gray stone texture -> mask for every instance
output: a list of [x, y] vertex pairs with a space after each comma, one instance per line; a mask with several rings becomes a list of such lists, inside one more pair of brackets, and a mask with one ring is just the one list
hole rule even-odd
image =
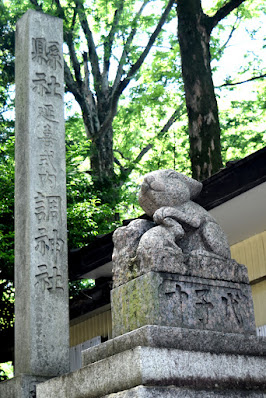
[[143, 220], [135, 220], [125, 227], [118, 228], [113, 235], [114, 246], [113, 261], [113, 286], [117, 287], [137, 277], [150, 271], [158, 271], [176, 273], [223, 280], [249, 283], [246, 268], [231, 259], [229, 246], [225, 235], [221, 228], [210, 214], [200, 206], [190, 200], [196, 197], [201, 190], [202, 184], [173, 170], [159, 170], [148, 174], [144, 178], [139, 196], [140, 205], [149, 216], [153, 217], [153, 221]]
[[148, 347], [152, 347], [190, 351], [194, 351], [205, 352], [213, 354], [224, 354], [266, 357], [266, 338], [259, 337], [252, 335], [246, 335], [230, 333], [224, 333], [205, 330], [190, 329], [174, 327], [167, 327], [152, 325], [148, 325], [133, 331], [114, 338], [94, 347], [82, 352], [82, 360], [83, 366], [88, 365], [127, 350], [131, 350], [139, 346]]
[[[116, 237], [119, 242], [120, 252], [116, 243], [113, 256], [113, 289], [131, 280], [151, 271], [175, 273], [180, 275], [222, 280], [232, 282], [249, 283], [247, 268], [243, 265], [239, 264], [234, 260], [230, 259], [224, 259], [216, 256], [200, 253], [190, 255], [185, 262], [179, 261], [178, 254], [166, 245], [164, 238], [158, 242], [156, 251], [148, 249], [144, 250], [141, 246], [142, 254], [138, 257], [134, 251], [134, 247], [125, 243], [123, 233], [128, 234], [131, 229], [137, 225], [134, 220], [126, 227], [121, 227], [116, 230]], [[162, 226], [158, 226], [149, 230], [149, 232], [157, 234], [158, 229]], [[141, 237], [146, 239], [146, 234]], [[147, 222], [146, 220], [135, 220]], [[150, 240], [152, 235], [148, 236]]]
[[[158, 170], [145, 175], [139, 196], [139, 202], [144, 211], [150, 216], [152, 216], [157, 225], [161, 225], [168, 234], [172, 233], [172, 241], [167, 244], [174, 250], [177, 245], [182, 251], [185, 259], [192, 253], [209, 253], [224, 258], [230, 258], [230, 248], [224, 233], [213, 217], [203, 208], [190, 200], [197, 197], [202, 188], [202, 184], [197, 181], [179, 173], [173, 170]], [[146, 242], [145, 246], [149, 244], [152, 246], [153, 242]], [[149, 235], [149, 231], [145, 234]], [[156, 249], [156, 245], [152, 247]], [[150, 239], [145, 240], [150, 241]]]
[[67, 398], [98, 397], [130, 389], [141, 385], [145, 386], [162, 387], [172, 386], [200, 390], [220, 391], [224, 390], [249, 391], [262, 392], [266, 390], [266, 358], [258, 356], [246, 356], [226, 354], [219, 354], [164, 348], [139, 346], [88, 365], [73, 373], [52, 379], [37, 386], [37, 398], [53, 398], [62, 397]]
[[113, 260], [113, 287], [116, 287], [126, 282], [139, 276], [140, 272], [138, 264], [136, 260], [136, 251], [138, 247], [140, 239], [145, 232], [156, 225], [152, 222], [146, 220], [138, 219], [130, 222], [128, 226], [119, 228], [114, 232], [115, 238], [113, 238], [115, 243], [114, 246], [112, 258]]
[[183, 388], [171, 387], [150, 387], [140, 386], [135, 388], [117, 393], [107, 395], [101, 398], [167, 398], [237, 398], [241, 397], [254, 398], [265, 398], [264, 394], [260, 392], [258, 393], [250, 391], [239, 391], [237, 392], [232, 390], [222, 391], [193, 390]]
[[36, 377], [25, 375], [21, 375], [9, 380], [0, 383], [0, 398], [36, 398], [36, 384], [43, 382], [47, 379], [43, 377]]
[[173, 170], [159, 170], [146, 175], [142, 184], [139, 199], [140, 205], [153, 220], [135, 220], [126, 227], [118, 228], [113, 235], [114, 245], [113, 268], [114, 272], [112, 298], [112, 311], [113, 337], [126, 333], [145, 325], [155, 325], [212, 330], [226, 332], [255, 334], [255, 326], [253, 304], [246, 267], [231, 259], [229, 246], [224, 232], [209, 213], [191, 200], [196, 197], [201, 190], [202, 184]]
[[65, 161], [64, 107], [63, 103], [64, 89], [64, 69], [62, 49], [63, 37], [63, 20], [30, 10], [18, 21], [16, 35], [16, 157], [15, 192], [15, 282], [16, 294], [15, 317], [15, 369], [16, 375], [24, 374], [42, 376], [55, 376], [67, 372], [69, 368], [69, 337], [67, 247], [66, 202]]
[[113, 337], [126, 333], [145, 325], [155, 325], [212, 330], [224, 332], [255, 334], [255, 325], [250, 286], [246, 284], [184, 276], [175, 274], [166, 273], [150, 272], [112, 290], [111, 294], [112, 310]]

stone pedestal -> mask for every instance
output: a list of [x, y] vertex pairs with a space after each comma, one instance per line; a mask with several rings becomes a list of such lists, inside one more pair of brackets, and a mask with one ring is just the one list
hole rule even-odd
[[239, 397], [264, 398], [266, 391], [266, 340], [255, 336], [255, 328], [252, 299], [246, 268], [233, 261], [202, 257], [197, 259], [198, 266], [189, 267], [193, 259], [182, 267], [178, 267], [176, 272], [163, 272], [159, 269], [149, 271], [134, 279], [126, 276], [123, 283], [118, 283], [112, 293], [112, 315], [114, 335], [113, 339], [83, 352], [83, 368], [74, 373], [50, 380], [37, 386], [37, 398], [55, 397], [88, 398], [200, 398], [235, 398]]
[[38, 377], [26, 375], [22, 375], [14, 377], [13, 379], [5, 381], [0, 383], [0, 398], [36, 398], [36, 384], [43, 382], [48, 379], [44, 377]]
[[160, 263], [155, 270], [145, 273], [137, 278], [127, 281], [113, 289], [111, 298], [112, 308], [113, 337], [117, 336], [145, 325], [173, 326], [194, 329], [202, 329], [231, 333], [255, 334], [255, 323], [252, 297], [246, 267], [237, 263], [233, 260], [220, 259], [216, 257], [199, 256], [195, 257], [191, 256], [186, 264], [177, 264], [175, 268], [171, 266], [171, 272], [162, 272], [165, 267], [160, 270]]
[[37, 386], [37, 398], [78, 397], [94, 398], [99, 397], [128, 398], [139, 397], [143, 398], [160, 397], [168, 398], [177, 397], [233, 397], [250, 397], [263, 398], [266, 388], [266, 340], [255, 337], [238, 334], [158, 326], [146, 326], [113, 339], [83, 352], [83, 368], [73, 373], [44, 382]]
[[113, 336], [117, 336], [145, 325], [157, 325], [212, 330], [226, 332], [255, 334], [255, 326], [250, 286], [247, 284], [180, 275], [170, 273], [150, 272], [112, 290], [112, 310]]
[[264, 394], [253, 392], [246, 392], [242, 391], [241, 393], [231, 390], [226, 392], [213, 392], [205, 390], [194, 390], [182, 388], [170, 387], [150, 387], [140, 386], [129, 390], [114, 394], [110, 394], [103, 397], [104, 398], [237, 398], [241, 397], [254, 398], [265, 398]]

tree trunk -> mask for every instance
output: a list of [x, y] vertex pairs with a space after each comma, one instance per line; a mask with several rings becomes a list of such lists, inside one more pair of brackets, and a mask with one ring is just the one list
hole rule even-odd
[[111, 186], [114, 182], [114, 171], [113, 166], [114, 162], [113, 153], [113, 134], [112, 123], [99, 134], [96, 133], [95, 137], [92, 138], [90, 151], [91, 173], [90, 171], [96, 189], [106, 189]]
[[112, 119], [110, 119], [109, 123], [105, 123], [109, 111], [111, 107], [111, 100], [108, 96], [108, 88], [95, 100], [91, 95], [87, 95], [83, 92], [77, 99], [81, 107], [84, 125], [88, 137], [91, 141], [90, 150], [90, 170], [89, 172], [92, 178], [94, 187], [102, 201], [110, 203], [110, 196], [116, 188], [116, 177], [114, 171], [113, 132], [112, 123]]
[[178, 0], [177, 4], [178, 24], [178, 34], [181, 56], [183, 81], [184, 81], [185, 94], [189, 123], [190, 155], [192, 166], [192, 175], [194, 179], [201, 180], [207, 178], [219, 170], [222, 166], [220, 135], [220, 129], [217, 104], [214, 89], [210, 64], [210, 51], [209, 46], [210, 36], [210, 32], [208, 28], [208, 17], [203, 13], [200, 0]]

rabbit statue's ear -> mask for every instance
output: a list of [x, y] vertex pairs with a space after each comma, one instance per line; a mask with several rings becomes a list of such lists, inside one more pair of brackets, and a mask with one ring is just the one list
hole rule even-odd
[[190, 197], [191, 199], [195, 199], [198, 196], [202, 189], [203, 185], [202, 183], [194, 179], [182, 174], [179, 174], [179, 178], [184, 182], [185, 182], [190, 192]]

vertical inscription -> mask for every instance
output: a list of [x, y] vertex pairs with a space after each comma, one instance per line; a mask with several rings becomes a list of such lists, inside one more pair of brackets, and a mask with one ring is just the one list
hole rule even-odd
[[47, 77], [46, 73], [37, 73], [36, 71], [36, 74], [35, 79], [32, 80], [33, 84], [33, 91], [42, 97], [47, 96], [48, 98], [51, 97], [57, 97], [62, 98], [62, 96], [59, 91], [58, 91], [61, 86], [57, 81], [56, 77], [52, 75], [52, 76]]
[[43, 106], [39, 106], [38, 109], [38, 117], [42, 117], [46, 120], [53, 123], [59, 123], [57, 119], [56, 121], [55, 115], [55, 111], [53, 105], [49, 104], [44, 104]]
[[41, 65], [48, 65], [56, 71], [57, 67], [62, 68], [62, 58], [60, 50], [60, 44], [56, 41], [51, 41], [47, 42], [46, 38], [40, 37], [32, 38], [32, 60], [36, 62]]
[[[50, 376], [55, 376], [67, 372], [69, 368], [68, 280], [67, 263], [66, 193], [65, 174], [65, 144], [63, 99], [64, 89], [62, 44], [63, 46], [63, 25], [61, 20], [29, 9], [18, 23], [18, 30], [16, 36], [16, 182], [16, 217], [17, 221], [16, 232], [16, 294], [16, 339], [17, 343], [16, 358], [16, 374], [23, 373]], [[20, 301], [20, 291], [23, 296]]]
[[[62, 278], [60, 267], [60, 261], [65, 242], [60, 236], [62, 221], [61, 196], [57, 192], [57, 188], [56, 184], [58, 171], [56, 159], [57, 141], [57, 130], [58, 121], [55, 116], [55, 109], [53, 104], [48, 102], [50, 98], [61, 100], [61, 85], [57, 80], [56, 71], [62, 69], [62, 59], [58, 42], [54, 40], [49, 41], [44, 37], [33, 37], [31, 56], [33, 62], [39, 65], [38, 71], [36, 71], [32, 80], [32, 90], [36, 95], [37, 105], [36, 103], [38, 117], [43, 120], [37, 124], [38, 152], [38, 162], [37, 166], [41, 190], [37, 191], [34, 198], [35, 212], [38, 228], [35, 238], [35, 249], [45, 260], [47, 264], [38, 264], [35, 275], [36, 281], [35, 285], [39, 293], [43, 294], [46, 292], [53, 293], [60, 289], [65, 290], [61, 282]], [[47, 190], [52, 194], [46, 195]]]
[[57, 222], [61, 225], [61, 197], [59, 196], [46, 196], [41, 193], [42, 192], [37, 192], [37, 196], [33, 199], [35, 199], [35, 214], [39, 224], [43, 221], [52, 221]]
[[43, 136], [37, 138], [44, 143], [44, 146], [49, 148], [53, 147], [56, 140], [54, 137], [54, 133], [53, 133], [51, 125], [48, 124], [44, 126], [43, 131]]
[[64, 290], [62, 283], [62, 275], [58, 273], [58, 271], [57, 266], [53, 267], [52, 273], [49, 275], [46, 264], [42, 264], [38, 266], [39, 272], [36, 276], [36, 280], [37, 280], [35, 284], [42, 293], [44, 293], [46, 289], [49, 291], [54, 291], [58, 289], [60, 290], [60, 289]]

